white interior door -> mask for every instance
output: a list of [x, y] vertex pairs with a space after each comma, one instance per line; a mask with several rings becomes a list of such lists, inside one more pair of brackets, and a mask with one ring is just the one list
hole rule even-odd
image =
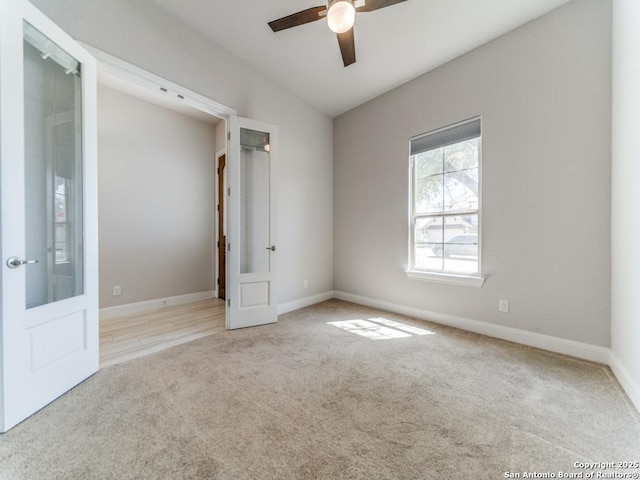
[[236, 116], [231, 116], [229, 122], [228, 177], [227, 300], [227, 328], [234, 329], [277, 322], [276, 270], [277, 260], [274, 171], [277, 151], [277, 127]]
[[6, 431], [98, 370], [97, 217], [96, 92], [96, 61], [81, 47], [25, 0], [1, 0], [0, 5], [0, 129], [1, 275], [1, 364], [0, 431]]

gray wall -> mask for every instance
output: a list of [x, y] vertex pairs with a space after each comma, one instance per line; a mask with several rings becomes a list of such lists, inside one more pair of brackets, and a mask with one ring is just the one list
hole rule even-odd
[[[100, 307], [107, 307], [197, 292], [214, 290], [215, 150], [215, 125], [177, 113], [105, 87], [98, 88], [99, 217]], [[122, 286], [122, 296], [112, 296], [113, 285]]]
[[636, 406], [640, 407], [640, 249], [640, 190], [637, 183], [640, 178], [640, 136], [637, 129], [640, 124], [640, 62], [640, 32], [637, 27], [640, 22], [640, 3], [636, 0], [613, 0], [614, 18], [613, 55], [613, 159], [612, 186], [613, 190], [612, 205], [612, 333], [611, 346], [615, 359], [627, 372], [628, 390], [633, 389]]
[[[610, 195], [611, 21], [610, 2], [606, 0], [576, 0], [451, 62], [335, 119], [334, 136], [334, 290], [408, 306], [507, 326], [606, 347], [610, 336]], [[487, 279], [483, 289], [408, 280], [403, 270], [407, 267], [408, 138], [476, 115], [483, 117], [482, 264]], [[497, 312], [498, 298], [511, 300], [511, 313]]]
[[[332, 216], [333, 194], [332, 146], [333, 125], [331, 119], [275, 82], [147, 2], [123, 0], [33, 0], [34, 4], [72, 36], [81, 41], [237, 110], [239, 115], [279, 126], [280, 155], [277, 177], [278, 227], [278, 301], [284, 303], [331, 290], [333, 280], [332, 259], [333, 251]], [[308, 289], [303, 288], [303, 279], [308, 279]]]

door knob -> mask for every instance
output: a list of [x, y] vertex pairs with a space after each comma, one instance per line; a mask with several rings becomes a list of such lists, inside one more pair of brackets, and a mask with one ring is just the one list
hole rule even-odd
[[8, 267], [14, 269], [26, 264], [32, 264], [39, 263], [39, 260], [35, 259], [36, 260], [24, 260], [20, 259], [14, 256], [7, 259], [6, 264]]
[[273, 246], [267, 247], [266, 248], [267, 250], [276, 251], [276, 247], [274, 244]]

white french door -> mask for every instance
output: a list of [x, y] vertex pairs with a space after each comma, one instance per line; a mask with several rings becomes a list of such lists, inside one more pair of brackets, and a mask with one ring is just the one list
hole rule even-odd
[[88, 53], [34, 7], [24, 0], [1, 0], [0, 5], [0, 131], [1, 279], [0, 319], [2, 350], [1, 364], [0, 431], [5, 432], [98, 370], [97, 207], [96, 104], [96, 62]]
[[228, 170], [228, 183], [227, 292], [227, 328], [235, 329], [277, 322], [276, 270], [277, 260], [275, 201], [275, 169], [277, 150], [277, 130], [275, 126], [231, 115], [229, 119]]

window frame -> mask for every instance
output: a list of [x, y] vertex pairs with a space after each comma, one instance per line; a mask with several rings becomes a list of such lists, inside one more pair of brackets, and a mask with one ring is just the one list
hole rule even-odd
[[[409, 139], [408, 172], [409, 193], [408, 204], [408, 267], [405, 271], [408, 278], [414, 280], [432, 281], [440, 283], [460, 285], [480, 288], [484, 284], [485, 278], [482, 273], [482, 146], [483, 142], [482, 119], [481, 114], [458, 122], [453, 123], [437, 129], [414, 136]], [[415, 155], [412, 155], [412, 142], [478, 120], [480, 124], [480, 134], [478, 138], [478, 200], [477, 209], [460, 210], [450, 213], [444, 210], [427, 214], [416, 214], [415, 181]], [[478, 243], [477, 272], [468, 274], [460, 272], [431, 270], [415, 268], [416, 245], [415, 236], [415, 226], [417, 219], [428, 217], [440, 217], [470, 215], [477, 215], [478, 221], [477, 231]]]
[[[64, 221], [59, 221], [57, 214], [57, 206], [54, 210], [54, 230], [53, 237], [54, 265], [70, 264], [72, 262], [73, 242], [74, 238], [72, 230], [72, 224], [70, 219], [72, 204], [71, 190], [72, 184], [71, 179], [54, 174], [54, 186], [53, 193], [56, 203], [60, 198], [63, 203], [65, 216]], [[64, 229], [65, 237], [63, 247], [59, 249], [59, 244], [63, 244], [58, 239], [58, 228]], [[64, 194], [60, 195], [57, 191], [57, 183], [58, 179], [62, 181], [64, 185]], [[58, 258], [58, 251], [63, 251], [64, 258]]]

